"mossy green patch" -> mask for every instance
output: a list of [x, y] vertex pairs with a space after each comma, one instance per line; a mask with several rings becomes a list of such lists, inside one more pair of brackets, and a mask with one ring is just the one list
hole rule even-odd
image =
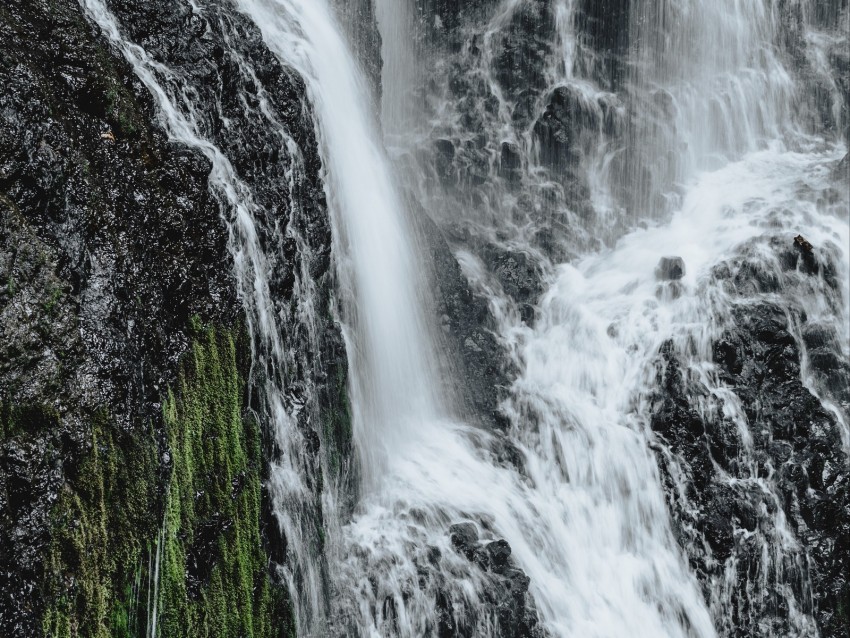
[[117, 429], [104, 410], [94, 416], [91, 426], [91, 448], [78, 466], [70, 471], [57, 503], [53, 508], [52, 539], [46, 563], [46, 600], [50, 603], [42, 620], [43, 635], [52, 637], [125, 638], [142, 635], [146, 619], [135, 612], [134, 590], [126, 585], [133, 582], [136, 570], [146, 559], [148, 541], [156, 532], [158, 521], [155, 515], [157, 498], [157, 449], [152, 437], [132, 436]]
[[[243, 418], [245, 388], [237, 356], [237, 333], [206, 327], [194, 319], [189, 329], [196, 341], [182, 361], [176, 385], [168, 394], [163, 407], [164, 442], [153, 435], [120, 431], [105, 410], [94, 415], [90, 425], [90, 445], [81, 462], [67, 469], [66, 482], [52, 511], [52, 537], [46, 565], [44, 600], [48, 603], [41, 624], [44, 636], [52, 638], [138, 638], [149, 635], [153, 606], [157, 606], [158, 638], [269, 638], [294, 635], [294, 626], [286, 589], [272, 582], [261, 534], [261, 479], [263, 463], [259, 425], [256, 420]], [[39, 427], [55, 427], [60, 416], [50, 407], [15, 408], [0, 402], [0, 431], [5, 439]], [[161, 455], [160, 444], [166, 444], [167, 454]]]
[[56, 428], [59, 418], [58, 412], [52, 407], [45, 405], [34, 405], [16, 406], [6, 401], [0, 400], [0, 441], [19, 436], [33, 435], [39, 432]]
[[163, 409], [173, 470], [167, 491], [160, 591], [160, 637], [165, 638], [192, 636], [260, 638], [285, 635], [292, 626], [285, 591], [271, 582], [260, 531], [261, 501], [261, 444], [258, 423], [242, 417], [244, 386], [238, 369], [234, 334], [192, 325], [198, 336], [190, 354], [184, 360], [175, 392], [170, 393]]

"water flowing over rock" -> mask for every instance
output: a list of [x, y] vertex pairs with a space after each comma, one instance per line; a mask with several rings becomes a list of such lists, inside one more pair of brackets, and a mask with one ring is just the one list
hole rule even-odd
[[186, 636], [451, 638], [666, 637], [847, 638], [850, 629], [850, 7], [845, 0], [13, 0], [0, 7], [0, 604], [0, 636], [171, 638]]

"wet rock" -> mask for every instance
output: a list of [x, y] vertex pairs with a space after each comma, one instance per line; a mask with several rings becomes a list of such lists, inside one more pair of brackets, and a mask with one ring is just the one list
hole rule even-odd
[[502, 539], [488, 543], [476, 553], [476, 561], [486, 569], [498, 573], [502, 573], [508, 566], [512, 551], [508, 542]]
[[509, 424], [499, 408], [499, 404], [509, 384], [507, 371], [503, 363], [504, 351], [494, 335], [495, 325], [486, 300], [473, 292], [447, 242], [446, 237], [423, 209], [414, 217], [419, 223], [419, 230], [423, 235], [433, 269], [430, 274], [436, 301], [435, 314], [440, 320], [444, 342], [444, 352], [450, 353], [452, 370], [445, 378], [461, 378], [466, 381], [459, 387], [446, 388], [448, 395], [455, 396], [468, 408], [469, 418], [480, 422], [494, 430], [505, 430]]
[[471, 522], [465, 522], [452, 525], [449, 530], [452, 544], [455, 549], [471, 560], [475, 553], [478, 543], [479, 536], [477, 526]]
[[556, 35], [556, 24], [552, 4], [546, 0], [529, 0], [517, 5], [501, 30], [494, 35], [495, 56], [492, 63], [494, 75], [508, 99], [513, 101], [520, 91], [540, 91], [545, 90], [547, 62], [552, 50]]
[[500, 175], [510, 182], [515, 182], [521, 180], [522, 174], [522, 161], [520, 148], [515, 144], [508, 142], [501, 143], [500, 158]]
[[846, 153], [833, 170], [832, 175], [833, 180], [843, 187], [850, 187], [850, 161], [850, 153]]
[[662, 257], [657, 266], [655, 272], [656, 278], [662, 281], [677, 281], [682, 279], [686, 273], [684, 260], [680, 257], [675, 256], [673, 257]]
[[540, 160], [543, 165], [557, 172], [563, 172], [580, 161], [583, 153], [582, 142], [583, 136], [599, 128], [599, 119], [593, 107], [579, 89], [569, 86], [559, 86], [549, 96], [546, 109], [534, 125], [534, 136], [539, 148]]
[[627, 56], [631, 34], [630, 23], [631, 0], [581, 0], [578, 4], [576, 14], [576, 29], [583, 36], [595, 55], [589, 56], [591, 67], [587, 70], [589, 75], [602, 85], [614, 90], [621, 87], [625, 79], [628, 61]]
[[489, 266], [501, 284], [504, 291], [514, 299], [522, 306], [534, 306], [543, 291], [543, 287], [540, 273], [536, 265], [526, 253], [511, 251], [502, 251], [492, 246], [489, 250], [485, 249], [485, 257]]
[[[17, 410], [15, 419], [0, 418], [0, 614], [0, 635], [38, 635], [45, 606], [68, 597], [85, 610], [99, 592], [80, 589], [86, 576], [73, 564], [65, 574], [43, 568], [54, 530], [51, 521], [70, 519], [63, 530], [75, 530], [74, 515], [53, 509], [59, 495], [85, 493], [91, 486], [80, 468], [81, 459], [91, 457], [93, 421], [105, 412], [124, 441], [143, 441], [155, 448], [151, 484], [161, 496], [172, 462], [164, 441], [162, 399], [175, 381], [179, 362], [199, 324], [237, 325], [243, 314], [232, 272], [227, 229], [209, 185], [210, 162], [197, 151], [176, 146], [161, 129], [154, 101], [129, 66], [86, 19], [76, 0], [37, 0], [7, 4], [0, 10], [0, 105], [4, 120], [0, 138], [0, 414]], [[283, 309], [290, 304], [293, 264], [302, 264], [319, 280], [330, 268], [330, 232], [319, 173], [320, 163], [301, 81], [278, 63], [246, 19], [217, 6], [201, 17], [185, 2], [109, 3], [127, 33], [155, 58], [178, 70], [201, 92], [210, 112], [199, 113], [198, 126], [231, 158], [236, 171], [253, 187], [258, 202], [282, 228], [289, 224], [290, 194], [304, 204], [292, 229], [310, 246], [311, 256], [303, 262], [296, 246], [268, 252], [278, 274], [269, 283]], [[303, 159], [293, 194], [286, 191], [292, 166], [271, 126], [257, 117], [259, 83], [265, 92], [266, 107], [290, 127]], [[345, 379], [345, 355], [339, 330], [328, 324], [315, 362], [331, 379]], [[225, 58], [224, 28], [234, 28], [245, 58], [256, 61], [254, 80]], [[153, 498], [144, 523], [127, 530], [143, 548], [155, 537], [162, 503]], [[338, 405], [343, 395], [325, 378], [315, 385], [324, 405]], [[207, 548], [197, 547], [192, 568], [199, 576], [208, 572]], [[289, 329], [292, 350], [301, 349], [304, 335]], [[268, 226], [259, 224], [259, 242], [270, 249]], [[237, 346], [241, 366], [251, 354], [244, 342]], [[286, 542], [267, 544], [282, 557]], [[92, 538], [91, 553], [109, 552]], [[22, 411], [33, 410], [44, 418], [24, 417]], [[117, 596], [124, 596], [123, 582], [115, 582]], [[328, 317], [326, 298], [317, 312]], [[275, 522], [265, 529], [279, 535]]]
[[376, 13], [376, 3], [372, 0], [332, 0], [337, 13], [339, 23], [346, 31], [354, 53], [370, 81], [372, 92], [372, 99], [376, 113], [380, 111], [381, 99], [381, 76], [383, 64], [381, 57], [381, 48], [382, 40], [378, 25]]
[[[748, 610], [745, 616], [720, 621], [724, 632], [760, 631], [755, 625], [786, 635], [795, 634], [793, 617], [785, 598], [792, 591], [803, 612], [814, 615], [822, 635], [838, 638], [846, 628], [839, 607], [850, 593], [850, 583], [843, 571], [850, 562], [848, 475], [832, 469], [847, 466], [838, 421], [802, 382], [803, 349], [807, 348], [809, 365], [822, 393], [839, 384], [850, 385], [850, 366], [837, 366], [834, 328], [808, 323], [805, 310], [797, 305], [802, 290], [822, 289], [822, 273], [831, 269], [832, 256], [800, 239], [793, 248], [786, 238], [761, 238], [758, 246], [741, 246], [741, 254], [716, 268], [713, 276], [740, 302], [733, 305], [725, 332], [713, 344], [714, 361], [722, 386], [735, 393], [752, 440], [743, 441], [738, 425], [723, 415], [722, 406], [682, 364], [682, 355], [668, 342], [659, 353], [659, 395], [653, 399], [651, 427], [682, 463], [673, 469], [659, 456], [676, 532], [697, 574], [706, 582], [725, 577], [728, 561], [735, 559], [737, 584], [730, 592], [730, 605]], [[780, 510], [801, 549], [785, 548], [781, 574], [765, 559], [761, 543], [777, 544], [776, 517]], [[769, 245], [784, 262], [783, 251], [792, 250], [791, 265], [764, 260], [758, 265], [755, 255]], [[748, 573], [774, 573], [755, 596], [747, 587]], [[809, 604], [798, 583], [811, 578], [815, 605]], [[810, 253], [817, 268], [797, 267], [796, 260]], [[771, 286], [772, 296], [763, 296], [764, 281], [782, 281]], [[784, 269], [785, 274], [766, 276], [772, 269]], [[685, 487], [687, 505], [678, 496]], [[802, 572], [797, 564], [809, 565]]]
[[434, 141], [433, 145], [435, 153], [435, 165], [439, 178], [444, 185], [453, 185], [457, 182], [454, 164], [455, 156], [455, 147], [453, 141], [446, 139], [439, 139]]
[[516, 566], [512, 558], [510, 545], [504, 540], [480, 541], [477, 528], [471, 521], [450, 526], [451, 542], [459, 553], [478, 566], [486, 576], [487, 584], [482, 594], [482, 605], [469, 613], [475, 616], [464, 618], [465, 622], [457, 623], [454, 618], [455, 604], [448, 592], [441, 592], [437, 599], [437, 609], [440, 620], [440, 635], [454, 638], [469, 635], [475, 626], [497, 624], [499, 636], [510, 638], [542, 638], [545, 634], [539, 625], [538, 615], [531, 598], [528, 594], [530, 580], [526, 574]]

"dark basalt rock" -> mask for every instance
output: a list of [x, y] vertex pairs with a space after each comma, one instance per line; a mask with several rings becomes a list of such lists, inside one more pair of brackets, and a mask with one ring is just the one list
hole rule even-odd
[[625, 79], [628, 49], [630, 42], [630, 22], [631, 0], [582, 0], [578, 5], [576, 13], [576, 26], [583, 45], [594, 53], [580, 60], [589, 66], [581, 71], [612, 91], [621, 87]]
[[471, 522], [465, 522], [452, 525], [449, 530], [452, 544], [457, 551], [465, 556], [470, 560], [474, 557], [479, 540], [479, 535], [478, 530], [475, 524]]
[[534, 126], [534, 134], [540, 149], [540, 160], [543, 165], [560, 172], [578, 163], [582, 156], [582, 136], [598, 129], [600, 124], [597, 114], [581, 93], [573, 87], [562, 86], [555, 89], [549, 97], [545, 111]]
[[552, 3], [547, 0], [527, 0], [517, 4], [502, 30], [495, 35], [494, 46], [495, 57], [492, 63], [494, 76], [506, 97], [513, 102], [521, 92], [540, 92], [546, 89], [546, 73], [556, 36], [556, 23]]
[[509, 182], [516, 182], [521, 180], [522, 174], [522, 158], [520, 150], [517, 145], [507, 142], [502, 142], [500, 149], [500, 158], [499, 167], [500, 175]]
[[[86, 573], [47, 574], [44, 562], [51, 536], [57, 496], [86, 489], [79, 459], [91, 456], [92, 421], [104, 409], [125, 450], [137, 450], [131, 442], [149, 442], [160, 451], [161, 465], [146, 520], [129, 523], [128, 530], [142, 547], [155, 538], [161, 515], [161, 493], [170, 468], [163, 430], [161, 399], [175, 380], [195, 323], [236, 326], [243, 314], [231, 268], [227, 229], [208, 182], [210, 163], [201, 153], [174, 145], [160, 128], [153, 99], [120, 55], [110, 50], [99, 30], [87, 22], [76, 0], [15, 0], [0, 9], [0, 108], [5, 126], [0, 127], [0, 567], [0, 635], [38, 636], [50, 594], [47, 578], [80, 584]], [[249, 21], [219, 5], [198, 16], [187, 3], [109, 1], [128, 35], [157, 59], [181, 71], [201, 95], [200, 129], [225, 152], [269, 218], [259, 221], [260, 240], [277, 274], [269, 284], [282, 309], [289, 309], [296, 268], [304, 260], [294, 239], [274, 245], [271, 228], [288, 228], [309, 246], [308, 272], [320, 283], [321, 351], [313, 354], [303, 327], [293, 324], [287, 333], [292, 349], [314, 359], [293, 364], [293, 372], [305, 378], [320, 368], [325, 377], [310, 380], [323, 407], [347, 414], [345, 353], [341, 337], [328, 312], [331, 243], [312, 119], [305, 106], [303, 83], [274, 59]], [[217, 555], [209, 540], [227, 529], [227, 521], [198, 520], [199, 534], [187, 564], [190, 585], [202, 586]], [[259, 94], [300, 147], [303, 173], [288, 192], [291, 165], [274, 130], [259, 115]], [[338, 467], [344, 466], [351, 447], [343, 417], [330, 421], [326, 453], [339, 454]], [[255, 79], [243, 75], [225, 45], [224, 28], [254, 65]], [[279, 560], [286, 548], [276, 521], [268, 519], [266, 544]], [[250, 349], [245, 341], [237, 359], [247, 372]], [[303, 411], [308, 431], [321, 418]], [[291, 201], [299, 201], [299, 218], [290, 220]], [[75, 603], [83, 610], [93, 603], [80, 594]], [[231, 487], [237, 496], [244, 482], [240, 479]], [[266, 458], [275, 453], [267, 436]]]
[[508, 426], [507, 418], [500, 412], [499, 405], [509, 386], [509, 375], [504, 363], [504, 352], [495, 335], [494, 321], [485, 299], [473, 293], [452, 252], [445, 236], [423, 209], [415, 217], [428, 250], [436, 317], [442, 330], [443, 352], [449, 353], [452, 371], [446, 378], [465, 380], [461, 388], [446, 388], [447, 396], [456, 396], [466, 408], [467, 416], [497, 430], [505, 430]]
[[[72, 481], [78, 459], [89, 450], [91, 415], [105, 404], [119, 427], [130, 433], [148, 431], [148, 423], [161, 423], [160, 397], [175, 374], [176, 361], [186, 347], [189, 316], [230, 324], [239, 315], [230, 271], [219, 267], [228, 260], [226, 232], [206, 186], [209, 165], [197, 154], [173, 147], [153, 123], [155, 109], [123, 61], [112, 55], [82, 15], [76, 1], [7, 3], [0, 11], [0, 107], [4, 123], [0, 131], [0, 257], [4, 286], [0, 302], [0, 402], [16, 429], [4, 432], [0, 453], [3, 500], [7, 503], [0, 521], [0, 634], [35, 635], [44, 604], [44, 558], [50, 535], [51, 508], [66, 481]], [[42, 416], [21, 418], [20, 410]]]

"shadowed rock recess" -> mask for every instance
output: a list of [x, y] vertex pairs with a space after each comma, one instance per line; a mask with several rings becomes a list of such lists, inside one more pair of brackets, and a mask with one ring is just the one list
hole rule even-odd
[[[695, 37], [690, 19], [711, 3], [663, 0], [97, 0], [116, 21], [123, 44], [91, 18], [90, 0], [6, 0], [0, 7], [0, 638], [239, 638], [393, 636], [534, 638], [619, 635], [603, 618], [634, 589], [647, 619], [661, 618], [678, 638], [850, 638], [850, 400], [848, 248], [814, 211], [845, 221], [850, 194], [850, 61], [848, 0], [757, 0], [770, 38], [742, 54], [758, 71], [722, 67], [709, 79], [691, 74], [737, 48], [724, 41], [685, 68], [675, 47]], [[423, 302], [447, 413], [463, 425], [437, 428], [459, 497], [434, 506], [430, 491], [449, 488], [417, 465], [435, 462], [424, 454], [386, 476], [423, 477], [409, 501], [365, 493], [364, 450], [358, 449], [356, 389], [360, 308], [346, 307], [348, 260], [325, 134], [309, 76], [291, 69], [246, 5], [292, 12], [313, 2], [327, 6], [361, 72], [379, 149], [393, 159], [391, 175], [423, 261]], [[598, 275], [634, 236], [652, 238], [689, 204], [688, 189], [707, 173], [781, 147], [794, 171], [807, 153], [819, 157], [793, 192], [801, 211], [776, 206], [729, 244], [654, 247], [649, 268], [629, 263], [614, 289]], [[621, 542], [604, 554], [618, 576], [583, 610], [563, 599], [589, 583], [581, 549], [562, 546], [597, 535]], [[590, 367], [599, 332], [611, 355], [598, 365], [613, 378], [649, 343], [645, 365], [622, 381], [636, 384], [611, 418], [610, 390]], [[674, 559], [697, 603], [688, 607], [656, 582], [672, 574], [669, 563], [639, 554], [660, 547]], [[650, 470], [636, 479], [607, 455], [622, 439], [634, 442]], [[779, 112], [738, 113], [736, 98], [749, 92], [785, 100]], [[767, 206], [759, 193], [731, 203], [719, 226]], [[403, 78], [389, 77], [387, 55], [397, 55], [400, 41], [415, 62]], [[621, 299], [640, 292], [644, 275], [653, 290], [637, 312]], [[381, 32], [392, 2], [405, 7], [396, 32]], [[695, 196], [708, 208], [728, 193], [715, 183]], [[687, 303], [697, 308], [664, 338], [654, 339]], [[382, 115], [383, 98], [403, 93], [391, 122]], [[657, 484], [658, 511], [634, 494]], [[657, 523], [663, 541], [623, 524]], [[699, 135], [704, 124], [727, 146], [717, 149]], [[652, 336], [630, 335], [628, 322], [651, 326]], [[589, 427], [618, 426], [597, 439], [582, 430]], [[619, 498], [633, 518], [611, 515]], [[761, 72], [778, 85], [753, 89]], [[548, 389], [534, 383], [559, 366]], [[194, 139], [174, 133], [178, 115]], [[693, 265], [689, 254], [721, 250]], [[466, 493], [494, 498], [489, 510]], [[585, 514], [606, 529], [574, 523]], [[576, 508], [548, 508], [573, 497]], [[587, 405], [562, 405], [587, 394]], [[592, 482], [610, 470], [612, 483]]]

